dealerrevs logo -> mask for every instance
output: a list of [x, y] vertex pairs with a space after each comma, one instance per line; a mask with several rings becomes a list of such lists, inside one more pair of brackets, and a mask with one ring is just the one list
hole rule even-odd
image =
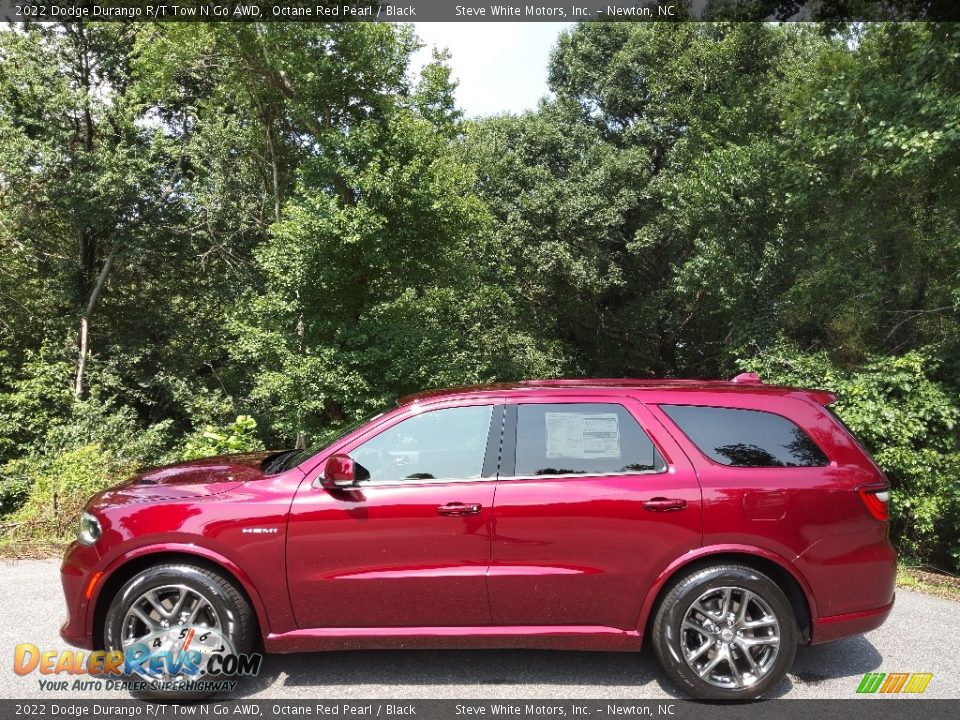
[[855, 692], [863, 694], [919, 694], [924, 693], [933, 676], [933, 673], [888, 673], [875, 672], [865, 674]]
[[40, 689], [46, 691], [108, 690], [209, 692], [233, 690], [237, 683], [232, 677], [258, 675], [263, 657], [258, 653], [237, 654], [226, 637], [214, 629], [201, 626], [174, 626], [143, 637], [125, 647], [123, 651], [69, 651], [43, 650], [31, 643], [17, 644], [14, 656], [14, 672], [22, 676], [36, 672], [43, 676], [66, 676], [72, 679], [43, 677], [38, 680]]

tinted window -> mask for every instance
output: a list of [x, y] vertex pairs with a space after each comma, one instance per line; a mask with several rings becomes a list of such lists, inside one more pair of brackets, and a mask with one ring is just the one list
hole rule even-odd
[[824, 466], [830, 463], [821, 450], [802, 429], [782, 416], [762, 411], [694, 406], [662, 405], [661, 409], [669, 416], [701, 451], [713, 460], [724, 465], [744, 467], [775, 467]]
[[595, 474], [640, 472], [663, 469], [664, 464], [650, 439], [624, 407], [616, 404], [527, 404], [518, 406], [517, 419], [516, 476], [576, 474]]
[[411, 417], [382, 432], [352, 451], [349, 455], [369, 474], [369, 478], [358, 467], [358, 476], [372, 482], [389, 482], [408, 479], [464, 479], [481, 477], [493, 407], [486, 405], [435, 410]]

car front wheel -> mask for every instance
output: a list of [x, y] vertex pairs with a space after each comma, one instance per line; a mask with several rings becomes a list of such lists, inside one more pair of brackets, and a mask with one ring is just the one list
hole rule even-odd
[[698, 570], [681, 578], [665, 596], [656, 613], [653, 626], [653, 643], [660, 662], [673, 680], [694, 698], [708, 700], [746, 700], [760, 696], [780, 683], [791, 665], [795, 654], [798, 634], [791, 604], [781, 589], [766, 575], [749, 567], [738, 565], [719, 565]]
[[230, 581], [212, 570], [189, 563], [163, 563], [142, 571], [127, 581], [113, 599], [106, 614], [103, 631], [103, 648], [108, 651], [123, 651], [125, 660], [133, 663], [134, 671], [128, 679], [135, 695], [143, 697], [188, 699], [206, 697], [214, 691], [203, 689], [227, 677], [210, 671], [209, 660], [216, 655], [249, 653], [254, 639], [254, 617], [247, 599]]

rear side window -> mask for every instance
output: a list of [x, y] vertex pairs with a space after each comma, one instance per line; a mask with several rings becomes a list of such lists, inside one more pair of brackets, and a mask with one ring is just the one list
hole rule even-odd
[[797, 425], [782, 416], [762, 411], [699, 406], [661, 405], [662, 409], [703, 453], [713, 460], [724, 465], [742, 467], [808, 467], [829, 465], [828, 459], [812, 439]]
[[563, 404], [523, 404], [518, 406], [517, 417], [516, 476], [587, 474], [607, 474], [658, 471], [665, 469], [665, 464], [650, 439], [629, 412], [622, 405], [601, 403], [567, 403]]

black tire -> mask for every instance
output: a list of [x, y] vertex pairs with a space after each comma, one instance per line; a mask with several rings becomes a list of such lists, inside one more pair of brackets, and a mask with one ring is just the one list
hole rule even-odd
[[[798, 636], [795, 614], [787, 597], [777, 584], [761, 572], [742, 565], [717, 565], [694, 571], [680, 578], [669, 590], [657, 609], [652, 628], [652, 642], [661, 665], [674, 682], [693, 698], [704, 700], [749, 700], [760, 696], [780, 683], [793, 662]], [[693, 655], [702, 650], [703, 654], [691, 660], [701, 672], [720, 654], [717, 666], [707, 671], [703, 678], [685, 659], [685, 654]], [[691, 619], [696, 626], [708, 628], [706, 632], [682, 624], [689, 611], [694, 613]], [[736, 616], [745, 597], [745, 618], [741, 622]], [[745, 622], [768, 623], [762, 627], [744, 627]], [[771, 638], [779, 636], [779, 646], [774, 654]], [[700, 599], [704, 601], [698, 606], [709, 612], [699, 612], [692, 606]], [[725, 596], [728, 610], [726, 615], [721, 611]], [[777, 625], [769, 625], [768, 614], [775, 618]], [[728, 596], [724, 588], [732, 588]]]
[[[126, 582], [112, 600], [105, 617], [103, 632], [103, 648], [108, 651], [122, 649], [122, 636], [124, 619], [133, 604], [147, 592], [168, 586], [184, 586], [207, 600], [219, 619], [223, 637], [227, 639], [232, 650], [237, 654], [250, 652], [254, 646], [255, 620], [253, 612], [243, 593], [238, 590], [234, 584], [218, 573], [205, 567], [188, 563], [162, 563], [142, 571]], [[210, 696], [213, 692], [201, 692], [167, 691], [148, 689], [131, 692], [138, 697], [157, 699], [200, 699]], [[206, 680], [228, 679], [221, 676], [206, 674], [199, 677]], [[137, 677], [125, 679], [137, 681]]]

